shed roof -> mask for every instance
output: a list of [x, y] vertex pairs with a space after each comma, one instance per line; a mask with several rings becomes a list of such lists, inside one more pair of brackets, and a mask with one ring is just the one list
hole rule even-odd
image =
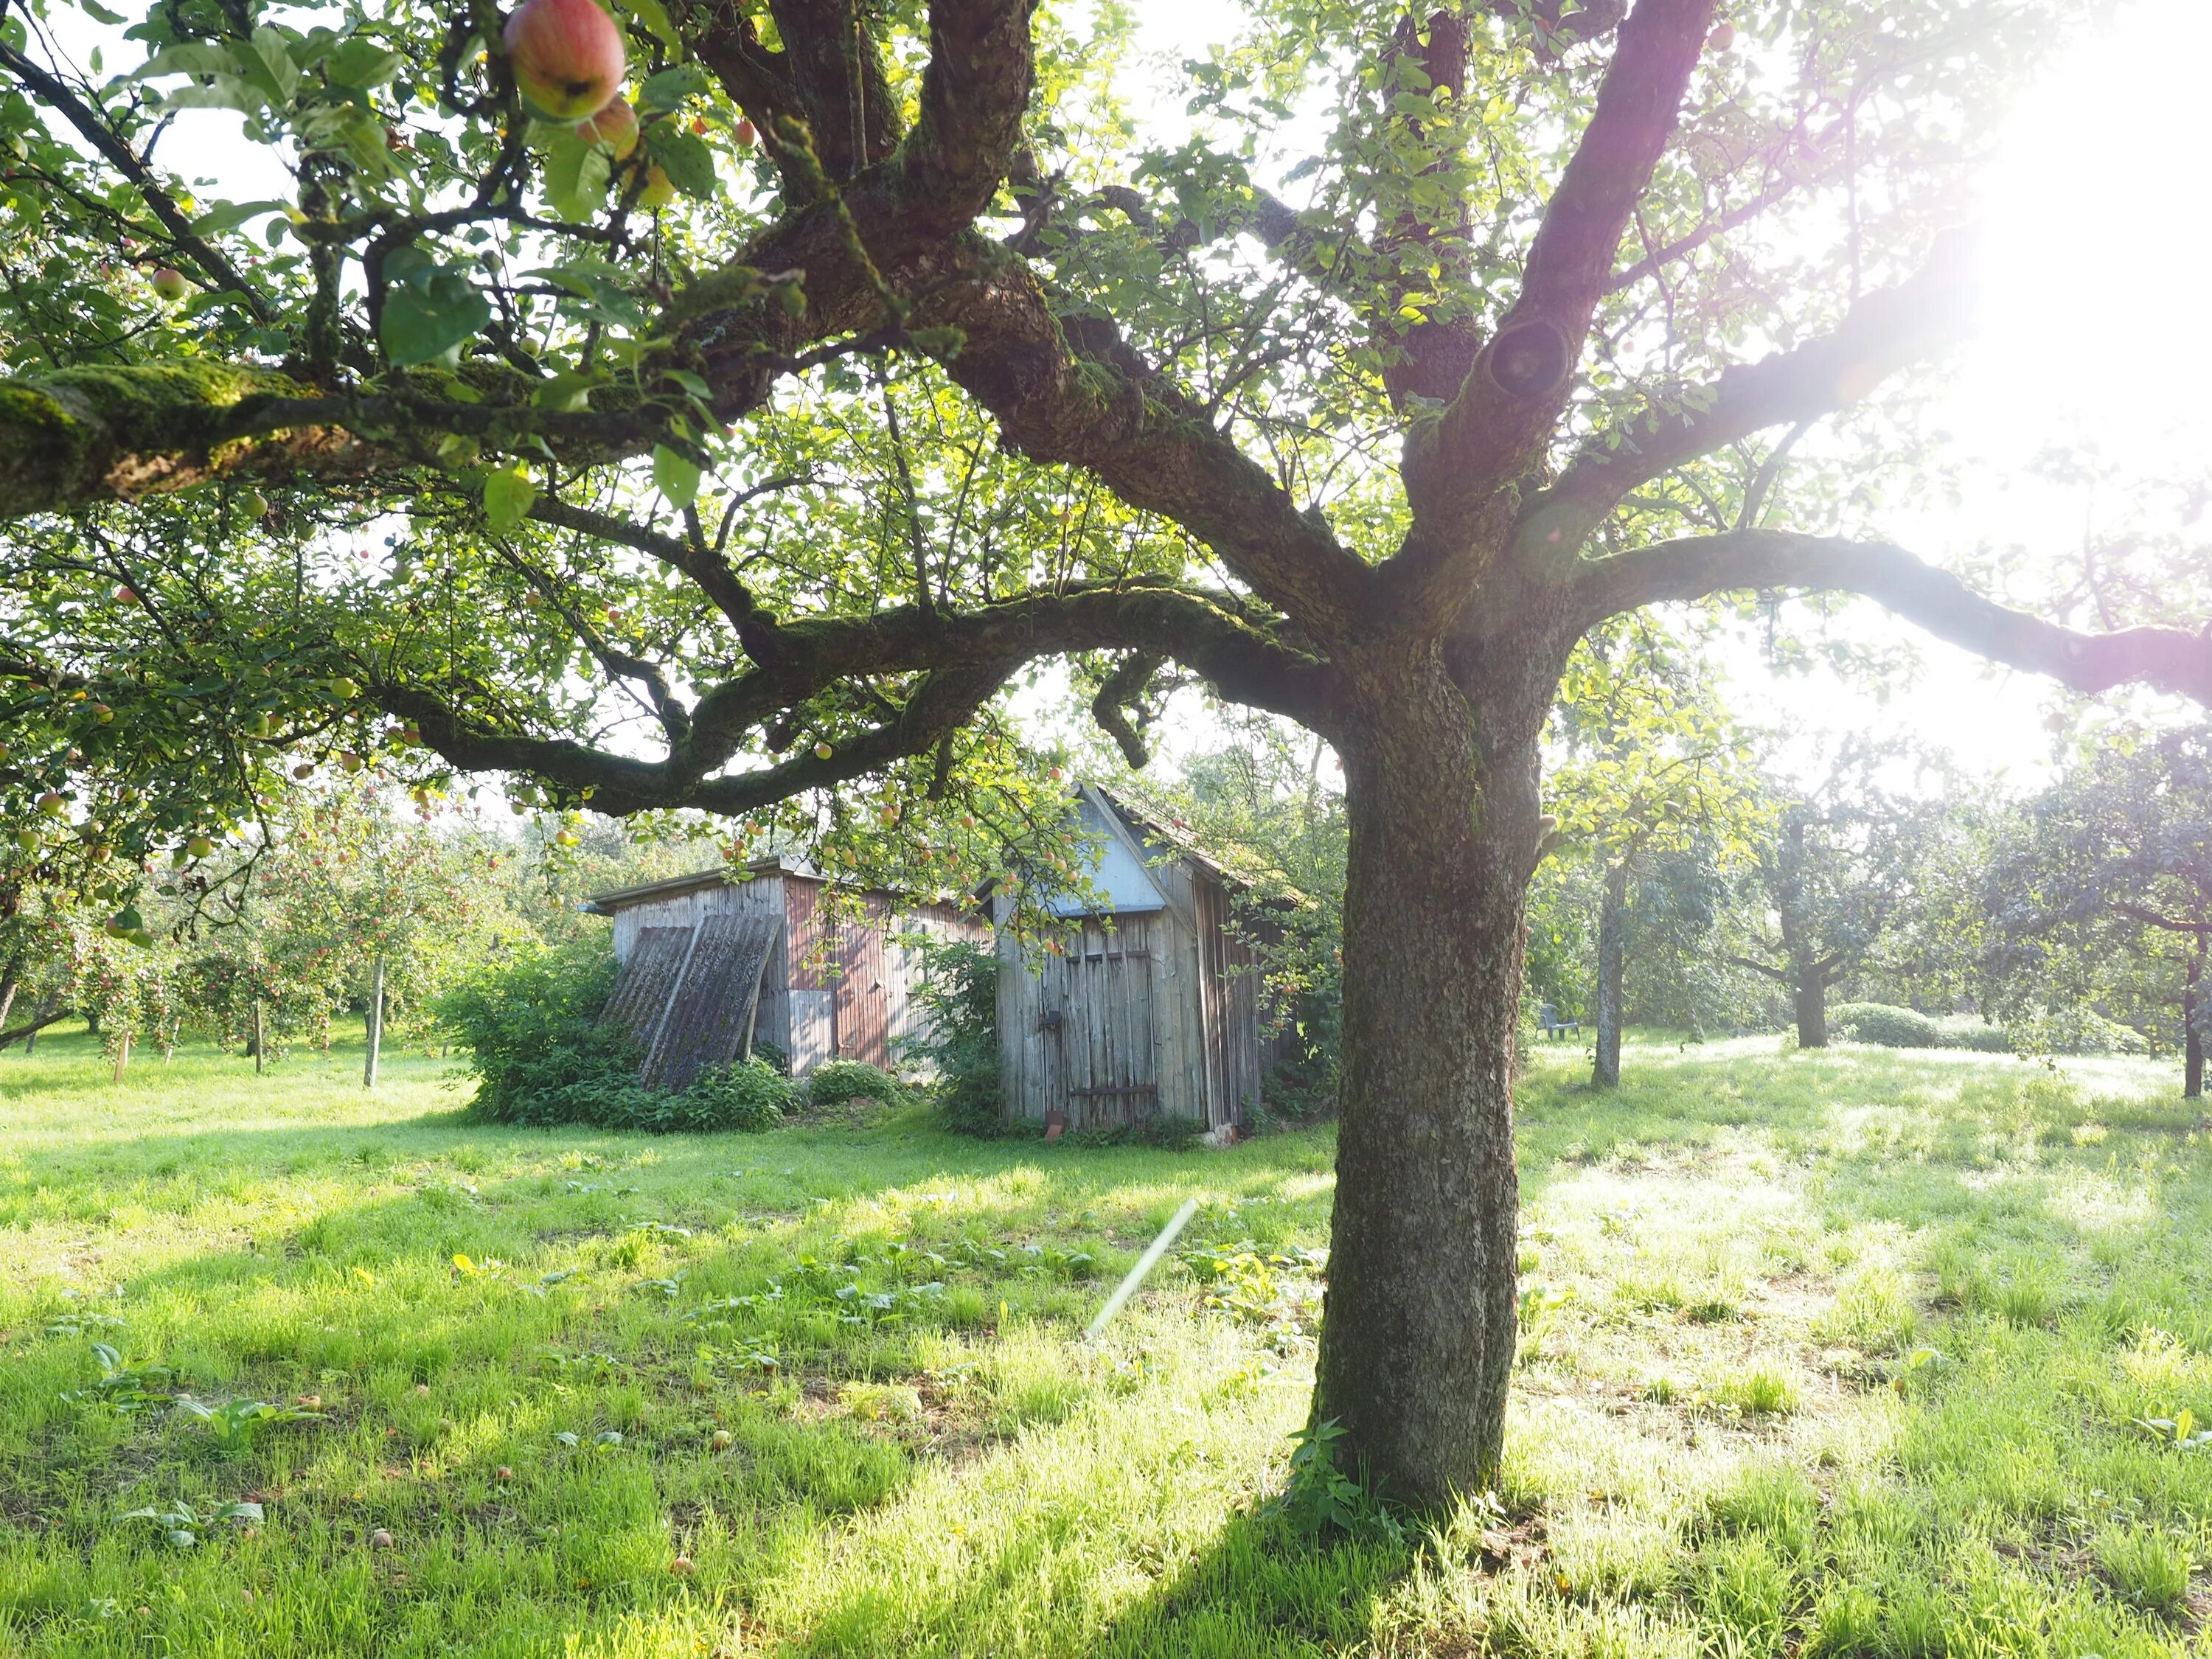
[[762, 875], [781, 872], [796, 874], [808, 873], [779, 859], [769, 858], [754, 861], [740, 868], [721, 866], [674, 877], [588, 896], [578, 908], [586, 914], [611, 915], [634, 906], [670, 899], [724, 884], [736, 884]]

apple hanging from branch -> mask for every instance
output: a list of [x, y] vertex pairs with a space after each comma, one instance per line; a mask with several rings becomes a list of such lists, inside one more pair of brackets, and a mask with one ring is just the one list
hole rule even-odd
[[626, 100], [617, 97], [605, 104], [596, 114], [575, 125], [576, 136], [587, 143], [608, 146], [617, 163], [626, 160], [636, 150], [640, 137], [640, 125], [635, 107]]
[[549, 118], [571, 122], [596, 114], [613, 99], [626, 70], [626, 53], [621, 33], [610, 15], [593, 0], [527, 0], [507, 21], [502, 36], [520, 93], [533, 106]]

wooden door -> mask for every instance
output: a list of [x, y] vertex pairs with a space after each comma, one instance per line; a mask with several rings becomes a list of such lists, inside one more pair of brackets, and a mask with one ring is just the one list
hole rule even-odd
[[1071, 1127], [1100, 1129], [1125, 1126], [1156, 1114], [1159, 1103], [1158, 1056], [1153, 1028], [1152, 917], [1140, 915], [1120, 916], [1110, 932], [1098, 918], [1084, 918], [1066, 935], [1066, 952], [1049, 964], [1050, 1003], [1060, 1014], [1054, 1048], [1054, 1093], [1064, 1101]]

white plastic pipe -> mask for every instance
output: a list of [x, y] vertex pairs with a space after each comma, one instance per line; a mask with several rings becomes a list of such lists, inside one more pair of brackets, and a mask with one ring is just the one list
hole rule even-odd
[[1124, 1278], [1086, 1330], [1085, 1341], [1095, 1341], [1118, 1311], [1136, 1291], [1200, 1206], [1198, 1199], [1187, 1200]]

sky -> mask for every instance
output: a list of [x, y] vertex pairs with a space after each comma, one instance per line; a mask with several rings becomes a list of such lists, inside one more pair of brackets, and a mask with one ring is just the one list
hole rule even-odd
[[[2199, 0], [2124, 0], [2096, 37], [2062, 58], [2019, 101], [1980, 190], [1984, 297], [1978, 336], [1944, 369], [1934, 423], [1948, 430], [1965, 488], [1958, 505], [1944, 512], [1901, 512], [1890, 534], [1936, 562], [1984, 544], [2021, 546], [2033, 558], [2070, 545], [2100, 506], [2023, 481], [2022, 466], [2050, 442], [2094, 440], [2106, 453], [2186, 464], [2207, 453], [2212, 419], [2200, 389], [2212, 384], [2212, 333], [2187, 327], [2212, 246], [2203, 184], [2202, 64], [2212, 60], [2212, 9]], [[1996, 670], [1861, 605], [1837, 627], [1844, 634], [1882, 644], [1917, 639], [1922, 667], [1916, 681], [1881, 698], [1825, 672], [1778, 677], [1748, 640], [1723, 654], [1737, 710], [1756, 722], [1803, 731], [1808, 753], [1849, 730], [1907, 735], [1950, 749], [1966, 769], [2023, 789], [2048, 775], [2054, 690], [2039, 678]], [[1233, 33], [1240, 9], [1228, 0], [1133, 0], [1145, 89], [1133, 100], [1171, 129], [1179, 108], [1174, 64]], [[181, 148], [234, 198], [286, 194], [270, 154], [237, 137], [235, 116], [193, 112], [179, 123], [163, 160], [178, 166]], [[137, 49], [111, 38], [109, 72], [136, 61]], [[1204, 724], [1188, 724], [1190, 740], [1204, 740]], [[88, 33], [69, 43], [80, 54], [92, 44]]]
[[[2212, 333], [2154, 321], [2194, 316], [2212, 244], [2201, 165], [2205, 146], [2202, 67], [2212, 58], [2212, 9], [2199, 0], [2126, 0], [2094, 38], [2056, 64], [2019, 100], [1979, 192], [1984, 301], [1977, 335], [1945, 368], [1929, 426], [1948, 431], [1966, 488], [1955, 510], [1899, 514], [1893, 538], [1936, 562], [1986, 544], [2048, 556], [2075, 544], [2097, 505], [2026, 482], [2023, 466], [2051, 442], [2094, 440], [2108, 454], [2189, 461], [2211, 454]], [[1880, 696], [1826, 672], [1774, 675], [1753, 641], [1723, 654], [1732, 705], [1749, 720], [1802, 732], [1808, 757], [1852, 730], [1905, 736], [1949, 750], [1966, 769], [2014, 788], [2033, 788], [2049, 776], [2051, 736], [2045, 720], [2063, 699], [2040, 678], [1999, 670], [1862, 605], [1836, 630], [1879, 645], [1914, 641], [1921, 663], [1917, 680]], [[1231, 36], [1239, 8], [1223, 0], [1134, 0], [1142, 49], [1154, 57], [1153, 84], [1170, 85], [1164, 66]]]

